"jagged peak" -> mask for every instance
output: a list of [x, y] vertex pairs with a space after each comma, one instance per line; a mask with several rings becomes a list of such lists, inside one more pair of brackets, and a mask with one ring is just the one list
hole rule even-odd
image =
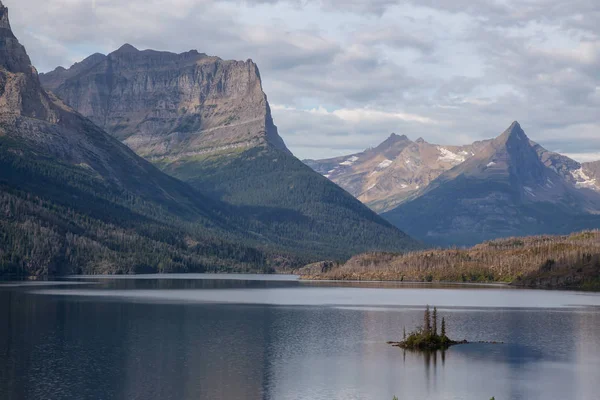
[[31, 62], [23, 46], [21, 45], [11, 29], [8, 12], [8, 9], [0, 2], [0, 53], [3, 55], [0, 58], [0, 66], [11, 72], [16, 73], [37, 74], [31, 64]]
[[123, 45], [112, 54], [118, 53], [117, 54], [129, 53], [133, 53], [138, 52], [140, 51], [135, 47], [132, 45], [128, 43], [126, 43]]
[[373, 150], [377, 153], [382, 153], [388, 157], [395, 157], [395, 153], [396, 154], [411, 143], [412, 143], [410, 139], [405, 135], [399, 135], [392, 133], [386, 140], [379, 145]]
[[426, 142], [423, 137], [419, 137], [415, 142], [419, 144], [426, 143]]
[[[37, 71], [33, 66], [25, 49], [19, 42], [11, 30], [8, 14], [8, 10], [0, 1], [0, 55], [0, 109], [0, 113], [25, 116], [48, 121], [55, 121], [55, 116], [49, 105], [50, 101], [41, 87]], [[21, 74], [20, 78], [16, 80], [6, 78], [12, 74]]]
[[516, 121], [514, 121], [505, 132], [506, 134], [507, 132], [508, 136], [519, 135], [525, 135], [525, 134], [520, 124]]
[[[69, 69], [78, 67], [79, 66], [84, 66], [89, 64], [93, 64], [97, 62], [99, 62], [105, 58], [107, 56], [101, 53], [95, 53], [78, 62], [74, 63]], [[69, 70], [62, 67], [56, 67], [56, 71], [67, 70]]]
[[1, 1], [0, 2], [0, 28], [8, 29], [10, 30], [11, 29], [8, 16], [8, 8], [5, 7]]
[[405, 135], [399, 135], [395, 133], [391, 133], [391, 134], [381, 145], [386, 144], [390, 145], [395, 143], [405, 141], [409, 141], [410, 139]]
[[515, 120], [509, 127], [509, 128], [502, 133], [495, 141], [502, 143], [506, 143], [512, 140], [521, 140], [525, 143], [529, 143], [530, 141], [528, 137], [525, 133], [520, 124]]
[[205, 53], [201, 53], [197, 50], [196, 49], [192, 49], [188, 51], [181, 54], [181, 55], [198, 56], [203, 57], [207, 57], [207, 54]]

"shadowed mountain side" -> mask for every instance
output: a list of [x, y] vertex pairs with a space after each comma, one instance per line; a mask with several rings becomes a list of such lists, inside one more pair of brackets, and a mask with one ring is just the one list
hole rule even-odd
[[446, 245], [471, 245], [494, 238], [519, 235], [552, 234], [563, 234], [583, 229], [592, 229], [600, 226], [600, 193], [567, 180], [561, 174], [561, 170], [547, 165], [540, 159], [538, 146], [529, 140], [516, 121], [510, 128], [479, 151], [477, 155], [442, 174], [427, 187], [420, 191], [415, 198], [384, 214], [386, 219], [418, 238], [431, 244]]

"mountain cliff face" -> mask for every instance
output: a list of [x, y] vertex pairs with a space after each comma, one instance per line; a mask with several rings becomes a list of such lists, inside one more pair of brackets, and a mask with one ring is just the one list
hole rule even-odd
[[268, 249], [288, 249], [305, 258], [344, 258], [361, 251], [383, 249], [399, 251], [417, 246], [415, 242], [344, 191], [303, 164], [288, 151], [273, 122], [258, 70], [254, 62], [226, 61], [193, 51], [177, 54], [147, 50], [141, 52], [128, 44], [106, 56], [96, 54], [68, 69], [61, 68], [40, 77], [43, 83], [70, 106], [101, 126], [136, 152], [172, 176], [182, 180], [216, 200], [223, 200], [233, 206], [232, 210], [252, 222], [247, 228], [250, 233], [263, 239]]
[[125, 143], [138, 154], [165, 167], [175, 163], [183, 163], [216, 155], [225, 156], [258, 146], [271, 146], [283, 152], [289, 153], [278, 133], [272, 119], [257, 67], [252, 61], [226, 61], [193, 51], [179, 54], [149, 50], [141, 51], [127, 44], [109, 55], [95, 54], [68, 69], [60, 68], [41, 76], [42, 84], [79, 112]]
[[468, 146], [443, 146], [431, 144], [420, 138], [414, 142], [403, 135], [392, 134], [389, 138], [377, 147], [349, 156], [323, 160], [304, 160], [306, 164], [345, 189], [378, 213], [388, 211], [410, 199], [444, 172], [460, 164], [473, 156], [486, 143], [478, 142]]
[[528, 139], [519, 124], [515, 122], [499, 137], [485, 144], [475, 155], [441, 175], [409, 201], [384, 214], [387, 219], [419, 238], [432, 243], [469, 245], [498, 237], [547, 233], [564, 233], [600, 226], [600, 194], [591, 188], [588, 177], [582, 171], [581, 165], [565, 157], [548, 152]]

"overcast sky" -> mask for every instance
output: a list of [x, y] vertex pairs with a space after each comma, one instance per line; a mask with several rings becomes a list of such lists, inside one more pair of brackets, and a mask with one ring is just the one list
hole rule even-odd
[[127, 42], [141, 49], [149, 48], [181, 52], [191, 49], [228, 59], [253, 59], [258, 65], [279, 131], [290, 149], [300, 158], [322, 158], [356, 152], [380, 143], [393, 132], [442, 144], [464, 144], [498, 135], [517, 119], [529, 136], [551, 150], [563, 152], [580, 161], [600, 159], [600, 2], [596, 0], [370, 0], [247, 0], [2, 0], [10, 10], [12, 27], [40, 71], [48, 71], [59, 65], [67, 67], [95, 52], [109, 53]]

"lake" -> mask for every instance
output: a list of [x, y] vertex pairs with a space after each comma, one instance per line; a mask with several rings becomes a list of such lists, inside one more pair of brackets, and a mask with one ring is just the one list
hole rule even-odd
[[[294, 276], [222, 275], [157, 275], [112, 278], [82, 277], [54, 282], [11, 282], [0, 284], [0, 400], [44, 399], [214, 399], [315, 400], [348, 399], [391, 400], [395, 394], [401, 400], [451, 400], [528, 399], [600, 399], [600, 295], [592, 293], [524, 290], [497, 286], [413, 285], [382, 283], [299, 282]], [[403, 327], [409, 330], [420, 324], [425, 304], [437, 305], [440, 316], [446, 317], [449, 337], [474, 341], [501, 341], [505, 344], [473, 344], [457, 346], [435, 355], [407, 352], [387, 345], [385, 341], [401, 339]]]

